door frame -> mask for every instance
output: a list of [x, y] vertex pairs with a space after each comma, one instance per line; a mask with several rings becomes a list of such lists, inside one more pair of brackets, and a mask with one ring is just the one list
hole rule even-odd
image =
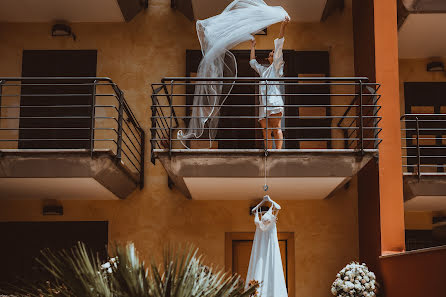
[[[285, 240], [287, 248], [286, 260], [286, 264], [288, 280], [287, 286], [288, 292], [288, 297], [295, 297], [295, 249], [294, 232], [277, 232], [278, 240]], [[232, 245], [233, 241], [242, 240], [254, 240], [255, 232], [225, 232], [225, 271], [232, 273]]]

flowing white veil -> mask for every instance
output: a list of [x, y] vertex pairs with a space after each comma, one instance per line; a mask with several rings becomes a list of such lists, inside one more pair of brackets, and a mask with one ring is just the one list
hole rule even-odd
[[216, 81], [196, 81], [192, 111], [189, 126], [185, 134], [182, 130], [178, 131], [177, 136], [179, 140], [194, 138], [199, 138], [203, 135], [206, 124], [209, 129], [208, 137], [211, 141], [215, 137], [220, 107], [224, 102], [231, 91], [234, 83], [228, 80], [224, 86], [219, 78], [237, 76], [237, 63], [235, 57], [229, 50], [241, 43], [253, 39], [254, 34], [275, 23], [283, 21], [288, 14], [281, 6], [269, 6], [262, 0], [235, 0], [225, 8], [222, 13], [204, 20], [197, 20], [196, 28], [202, 51], [203, 57], [198, 67], [197, 78], [216, 78]]

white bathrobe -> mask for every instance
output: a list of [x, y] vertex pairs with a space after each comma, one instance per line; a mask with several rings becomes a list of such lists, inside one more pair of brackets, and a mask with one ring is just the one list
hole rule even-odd
[[[259, 107], [259, 120], [264, 119], [267, 111], [268, 115], [269, 116], [273, 114], [283, 113], [283, 109], [284, 103], [282, 93], [283, 95], [284, 85], [273, 85], [276, 83], [284, 83], [277, 81], [272, 81], [260, 82], [260, 105], [265, 105]], [[274, 40], [275, 49], [274, 52], [273, 63], [268, 67], [262, 66], [254, 59], [250, 60], [250, 66], [263, 78], [277, 78], [283, 76], [284, 63], [283, 58], [283, 48], [284, 38]]]

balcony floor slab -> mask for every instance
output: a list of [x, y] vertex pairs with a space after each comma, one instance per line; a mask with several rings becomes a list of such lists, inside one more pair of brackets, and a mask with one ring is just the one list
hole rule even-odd
[[65, 200], [69, 199], [80, 200], [108, 200], [123, 199], [136, 189], [138, 184], [137, 177], [128, 170], [121, 162], [117, 162], [112, 152], [108, 150], [94, 151], [92, 156], [89, 150], [0, 150], [0, 199], [54, 199]]
[[[172, 150], [170, 154], [164, 150], [154, 151], [175, 185], [187, 197], [192, 199], [209, 200], [247, 200], [257, 198], [264, 194], [263, 190], [265, 170], [265, 157], [262, 150], [180, 150]], [[324, 151], [298, 152], [286, 150], [271, 150], [268, 155], [266, 162], [267, 182], [269, 186], [268, 193], [281, 200], [320, 199], [330, 197], [332, 193], [349, 180], [375, 156], [375, 152], [366, 152], [362, 155], [357, 153], [341, 151]]]
[[412, 211], [438, 211], [446, 209], [446, 175], [442, 174], [424, 174], [419, 180], [416, 175], [408, 174], [404, 174], [404, 183], [403, 187], [404, 191], [405, 209]]

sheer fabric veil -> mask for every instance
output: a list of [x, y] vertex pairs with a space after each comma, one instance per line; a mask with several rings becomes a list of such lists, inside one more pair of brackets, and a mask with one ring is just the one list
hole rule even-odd
[[222, 13], [204, 20], [197, 20], [196, 28], [202, 51], [203, 57], [198, 67], [197, 78], [216, 78], [209, 82], [196, 82], [191, 116], [188, 129], [185, 133], [181, 130], [176, 134], [179, 140], [199, 138], [204, 134], [211, 140], [215, 138], [220, 107], [224, 102], [232, 89], [234, 82], [218, 80], [222, 77], [237, 77], [237, 63], [235, 57], [229, 50], [241, 43], [253, 39], [254, 34], [275, 23], [281, 22], [288, 14], [281, 6], [269, 6], [262, 0], [235, 0], [225, 8]]

